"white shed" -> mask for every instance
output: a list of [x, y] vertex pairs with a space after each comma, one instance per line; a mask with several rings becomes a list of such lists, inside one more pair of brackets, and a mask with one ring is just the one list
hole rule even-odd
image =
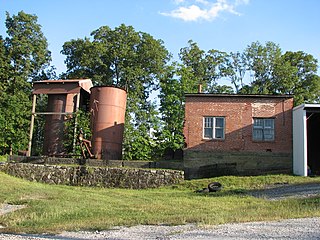
[[320, 118], [320, 104], [303, 104], [293, 108], [293, 173], [297, 175], [303, 176], [307, 176], [310, 174], [319, 174], [320, 172]]

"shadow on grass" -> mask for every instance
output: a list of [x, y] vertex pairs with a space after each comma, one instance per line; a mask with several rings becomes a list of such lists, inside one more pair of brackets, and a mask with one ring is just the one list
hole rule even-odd
[[282, 183], [280, 184], [275, 184], [267, 186], [263, 189], [253, 190], [240, 189], [228, 190], [224, 190], [217, 192], [207, 192], [193, 193], [202, 196], [217, 197], [238, 196], [250, 196], [258, 198], [262, 198], [268, 200], [281, 200], [289, 198], [305, 198], [320, 197], [320, 183], [310, 183], [292, 184]]

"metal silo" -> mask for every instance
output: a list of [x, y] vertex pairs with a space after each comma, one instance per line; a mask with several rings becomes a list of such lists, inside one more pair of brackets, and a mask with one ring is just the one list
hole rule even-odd
[[125, 120], [126, 100], [127, 94], [125, 90], [120, 88], [108, 86], [99, 86], [91, 88], [90, 106], [91, 112], [92, 143], [92, 152], [97, 159], [118, 160], [122, 158], [122, 146]]
[[65, 115], [60, 113], [69, 112], [73, 112], [73, 95], [69, 94], [48, 94], [48, 99], [47, 112], [57, 113], [58, 114], [46, 115], [45, 129], [44, 134], [44, 142], [43, 151], [44, 155], [50, 155], [48, 156], [56, 155], [60, 155], [64, 153], [63, 141], [64, 137], [64, 129]]

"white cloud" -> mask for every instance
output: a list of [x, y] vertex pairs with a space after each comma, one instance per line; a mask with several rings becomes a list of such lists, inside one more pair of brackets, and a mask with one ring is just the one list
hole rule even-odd
[[201, 18], [206, 18], [207, 12], [206, 10], [203, 10], [199, 8], [199, 7], [195, 5], [192, 5], [188, 7], [179, 7], [178, 9], [174, 10], [169, 13], [162, 13], [162, 15], [181, 19], [185, 21], [195, 21]]
[[235, 5], [245, 5], [249, 4], [249, 1], [251, 0], [236, 0], [235, 3]]
[[185, 0], [174, 0], [174, 3], [178, 5], [185, 2]]
[[[181, 6], [174, 10], [168, 13], [161, 13], [162, 15], [171, 17], [181, 19], [185, 21], [195, 21], [202, 20], [211, 21], [217, 18], [219, 14], [225, 12], [230, 13], [236, 15], [241, 15], [235, 9], [237, 6], [247, 4], [249, 3], [249, 0], [236, 0], [230, 3], [226, 0], [218, 0], [214, 3], [207, 0], [193, 0], [193, 4], [184, 6]], [[174, 0], [179, 5], [185, 5], [187, 1], [183, 0]]]
[[205, 5], [210, 5], [210, 2], [205, 0], [195, 0], [195, 2]]

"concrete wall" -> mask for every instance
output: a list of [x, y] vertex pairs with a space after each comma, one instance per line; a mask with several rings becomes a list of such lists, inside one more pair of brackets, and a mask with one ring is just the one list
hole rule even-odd
[[204, 178], [227, 175], [250, 175], [271, 174], [286, 173], [288, 174], [292, 173], [292, 155], [285, 153], [272, 153], [268, 152], [252, 154], [251, 152], [224, 152], [202, 151], [190, 151], [186, 150], [185, 153], [186, 160], [184, 161], [185, 167], [185, 179]]
[[22, 163], [8, 163], [1, 166], [1, 170], [6, 173], [13, 176], [22, 178], [30, 181], [34, 181], [52, 184], [59, 184], [81, 186], [106, 187], [129, 188], [136, 189], [153, 188], [166, 185], [176, 184], [184, 179], [184, 173], [181, 171], [157, 169], [143, 169], [121, 168], [96, 167], [76, 166], [65, 166], [45, 165]]

